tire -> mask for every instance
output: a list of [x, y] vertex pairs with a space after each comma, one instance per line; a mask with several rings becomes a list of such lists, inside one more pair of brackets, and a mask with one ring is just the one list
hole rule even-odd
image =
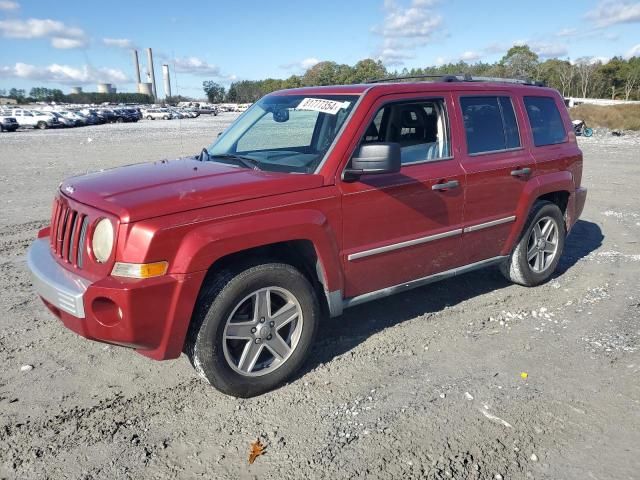
[[[313, 341], [320, 316], [320, 309], [314, 289], [305, 276], [292, 266], [280, 263], [253, 263], [244, 268], [222, 271], [203, 286], [198, 299], [185, 344], [185, 351], [197, 372], [219, 391], [232, 396], [246, 398], [265, 393], [283, 384], [301, 367]], [[254, 313], [256, 298], [271, 298], [270, 311], [257, 318]], [[279, 360], [271, 349], [272, 345], [286, 353]], [[285, 322], [278, 331], [270, 318]], [[245, 324], [230, 321], [243, 314]], [[247, 336], [241, 339], [228, 339], [234, 335]], [[288, 300], [286, 312], [282, 307], [284, 299]], [[237, 332], [230, 332], [229, 325], [235, 325]], [[255, 361], [242, 361], [246, 358], [255, 358]], [[291, 317], [287, 323], [284, 317]]]
[[40, 121], [42, 122], [38, 122], [36, 127], [39, 129], [43, 130], [47, 128], [47, 126], [46, 122]]
[[125, 120], [121, 117], [119, 117], [115, 120], [117, 124], [118, 123], [123, 123], [124, 121]]
[[591, 137], [593, 134], [593, 130], [591, 128], [587, 127], [583, 130], [583, 135], [586, 137]]
[[[523, 232], [517, 244], [512, 253], [505, 263], [501, 265], [501, 271], [507, 279], [517, 284], [530, 287], [544, 283], [552, 276], [559, 262], [565, 244], [566, 230], [563, 214], [557, 205], [547, 201], [538, 201], [533, 206]], [[543, 234], [543, 242], [539, 238], [539, 233]], [[547, 227], [548, 220], [551, 226]], [[548, 228], [547, 232], [543, 231]]]
[[169, 120], [169, 118], [170, 117], [166, 116], [161, 117], [165, 120]]
[[146, 117], [148, 121], [149, 120], [153, 120], [153, 117], [149, 115], [149, 116]]

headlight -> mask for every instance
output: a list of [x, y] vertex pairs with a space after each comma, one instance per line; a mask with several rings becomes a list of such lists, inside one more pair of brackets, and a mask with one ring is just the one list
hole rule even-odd
[[113, 248], [114, 240], [114, 231], [113, 226], [110, 220], [103, 218], [97, 224], [94, 230], [92, 238], [92, 250], [94, 256], [98, 262], [103, 263], [109, 259]]

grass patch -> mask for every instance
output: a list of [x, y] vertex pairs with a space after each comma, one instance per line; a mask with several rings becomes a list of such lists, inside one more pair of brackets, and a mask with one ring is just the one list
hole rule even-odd
[[583, 104], [570, 109], [569, 110], [571, 118], [584, 120], [589, 127], [603, 127], [611, 129], [632, 130], [640, 130], [640, 104], [603, 106]]

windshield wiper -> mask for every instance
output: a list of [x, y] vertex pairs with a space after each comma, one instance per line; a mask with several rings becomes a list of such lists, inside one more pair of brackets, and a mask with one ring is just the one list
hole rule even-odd
[[230, 160], [235, 162], [243, 166], [248, 168], [261, 170], [259, 161], [253, 158], [245, 156], [234, 154], [229, 154], [227, 153], [225, 154], [209, 155], [209, 158], [217, 158]]
[[203, 161], [208, 161], [210, 157], [209, 153], [207, 149], [208, 148], [203, 148], [198, 156], [195, 158], [202, 162]]

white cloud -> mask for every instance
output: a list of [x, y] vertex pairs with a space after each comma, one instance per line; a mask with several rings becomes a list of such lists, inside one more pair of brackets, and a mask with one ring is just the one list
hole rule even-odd
[[528, 44], [532, 51], [536, 53], [539, 57], [544, 58], [554, 58], [566, 56], [568, 54], [568, 50], [566, 46], [562, 44], [539, 42], [532, 42]]
[[321, 61], [314, 57], [310, 57], [305, 59], [300, 62], [300, 66], [305, 70], [311, 68], [320, 62]]
[[563, 29], [562, 29], [556, 33], [556, 36], [561, 37], [571, 37], [577, 34], [578, 30], [575, 28], [565, 28]]
[[174, 60], [175, 69], [177, 72], [193, 74], [194, 75], [205, 76], [222, 77], [220, 69], [217, 65], [210, 64], [207, 62], [195, 56], [179, 58]]
[[64, 49], [85, 47], [88, 43], [88, 38], [84, 31], [80, 28], [67, 26], [62, 22], [49, 19], [37, 19], [31, 18], [27, 20], [14, 19], [16, 20], [0, 20], [0, 32], [4, 38], [33, 39], [45, 38], [50, 40], [53, 47]]
[[51, 43], [54, 48], [61, 49], [69, 49], [80, 48], [86, 45], [85, 39], [79, 39], [58, 37], [54, 37], [51, 39]]
[[633, 2], [622, 0], [606, 0], [600, 2], [596, 8], [588, 12], [584, 17], [594, 22], [597, 26], [602, 27], [623, 23], [631, 23], [640, 22], [640, 2]]
[[378, 59], [388, 65], [401, 65], [406, 59], [413, 58], [412, 51], [418, 47], [426, 44], [431, 41], [435, 33], [442, 29], [443, 17], [431, 8], [437, 4], [437, 0], [411, 0], [408, 6], [402, 5], [393, 0], [385, 0], [384, 7], [386, 13], [382, 24], [371, 28], [374, 33], [381, 36], [383, 40], [374, 55]]
[[0, 0], [0, 10], [7, 11], [16, 10], [20, 7], [18, 3], [14, 1], [8, 0]]
[[638, 57], [640, 57], [640, 44], [637, 44], [628, 50], [625, 55], [625, 58]]
[[460, 55], [459, 59], [463, 61], [473, 63], [473, 62], [477, 62], [483, 56], [482, 53], [474, 51], [465, 51]]
[[303, 72], [314, 66], [320, 62], [320, 60], [314, 57], [309, 57], [299, 61], [297, 61], [286, 64], [280, 66], [281, 69]]
[[36, 66], [19, 62], [12, 66], [0, 66], [0, 77], [9, 77], [53, 83], [72, 84], [77, 84], [81, 85], [99, 82], [118, 83], [124, 83], [128, 82], [128, 78], [126, 74], [120, 70], [109, 68], [94, 68], [87, 65], [78, 68], [65, 65], [53, 64], [46, 66]]
[[130, 39], [118, 38], [103, 38], [102, 41], [104, 45], [111, 47], [115, 47], [125, 49], [131, 49], [136, 48], [134, 44]]

